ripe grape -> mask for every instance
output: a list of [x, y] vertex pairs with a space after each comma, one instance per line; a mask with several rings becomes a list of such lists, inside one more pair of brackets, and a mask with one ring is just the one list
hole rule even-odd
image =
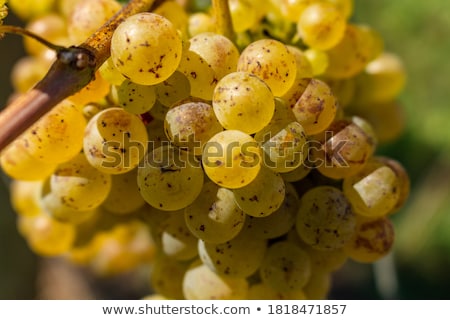
[[233, 192], [235, 196], [235, 200], [239, 207], [248, 215], [256, 217], [265, 217], [276, 211], [282, 205], [285, 195], [285, 185], [280, 175], [263, 166], [256, 177], [248, 184], [240, 188], [233, 189]]
[[121, 6], [119, 2], [115, 0], [81, 0], [76, 3], [69, 18], [68, 23], [69, 35], [72, 43], [77, 45], [81, 43], [99, 28], [121, 9]]
[[381, 162], [374, 159], [368, 162], [365, 167], [356, 174], [344, 179], [343, 186], [343, 192], [351, 203], [355, 213], [368, 217], [375, 218], [387, 215], [396, 205], [399, 199], [399, 195], [400, 188], [399, 181], [395, 173], [390, 167], [385, 165]]
[[386, 217], [382, 217], [377, 219], [373, 219], [361, 218], [357, 219], [356, 231], [350, 240], [345, 246], [344, 249], [345, 253], [353, 260], [364, 263], [371, 263], [380, 259], [389, 253], [393, 245], [395, 236], [392, 222]]
[[146, 128], [138, 116], [127, 112], [121, 108], [114, 107], [103, 110], [91, 118], [86, 128], [83, 144], [84, 152], [90, 164], [98, 170], [110, 174], [121, 174], [132, 170], [137, 167], [147, 150], [147, 145], [148, 137]]
[[323, 81], [316, 79], [311, 79], [306, 88], [292, 108], [292, 110], [297, 120], [303, 127], [307, 135], [313, 135], [322, 132], [331, 124], [335, 117], [337, 110], [337, 106], [338, 102], [331, 91], [330, 87]]
[[368, 123], [361, 121], [364, 126], [359, 126], [355, 121], [345, 120], [337, 120], [318, 138], [320, 145], [315, 147], [312, 151], [312, 155], [318, 170], [322, 175], [335, 179], [341, 179], [355, 174], [363, 168], [375, 150], [375, 145], [376, 141], [373, 135], [373, 131]]
[[240, 278], [244, 278], [251, 275], [257, 271], [260, 266], [265, 254], [267, 245], [266, 240], [255, 236], [252, 231], [244, 229], [234, 238], [224, 243], [218, 244], [209, 243], [202, 240], [198, 240], [198, 250], [199, 256], [203, 263], [216, 273], [220, 275], [230, 276]]
[[317, 249], [324, 250], [330, 250], [342, 248], [349, 240], [353, 235], [355, 231], [355, 216], [348, 201], [340, 190], [334, 187], [328, 186], [320, 186], [311, 189], [304, 194], [300, 200], [300, 206], [297, 217], [296, 224], [296, 229], [302, 240], [307, 244]]
[[256, 141], [249, 135], [243, 132], [236, 130], [226, 130], [215, 135], [208, 141], [203, 150], [202, 159], [203, 168], [208, 177], [214, 182], [223, 187], [234, 189], [242, 187], [248, 184], [255, 179], [261, 167], [261, 151]]
[[68, 102], [64, 101], [58, 105], [27, 130], [22, 137], [24, 144], [29, 155], [45, 163], [59, 164], [69, 160], [79, 153], [82, 148], [83, 139], [86, 122], [82, 114], [75, 106]]
[[206, 144], [211, 137], [223, 130], [214, 113], [213, 108], [210, 104], [199, 102], [188, 102], [174, 107], [169, 110], [166, 115], [164, 125], [166, 134], [169, 139], [174, 145], [192, 152], [196, 155], [201, 155], [205, 144]]
[[225, 37], [225, 36], [214, 33], [203, 33], [195, 36], [190, 39], [190, 47], [188, 49], [198, 54], [213, 70], [215, 74], [215, 79], [219, 80], [228, 74], [235, 71], [237, 67], [239, 56], [239, 51], [232, 41]]
[[249, 229], [256, 236], [268, 239], [280, 237], [288, 233], [290, 229], [294, 226], [299, 205], [299, 197], [293, 185], [289, 183], [285, 183], [285, 195], [283, 203], [276, 211], [265, 217], [261, 217], [247, 216], [244, 228]]
[[107, 197], [111, 187], [111, 177], [107, 174], [100, 172], [89, 164], [84, 154], [81, 153], [69, 161], [58, 166], [53, 174], [50, 178], [50, 184], [51, 192], [61, 199], [61, 202], [65, 205], [76, 210], [83, 211], [94, 209], [100, 205]]
[[138, 184], [142, 197], [152, 206], [159, 209], [167, 211], [175, 211], [186, 207], [194, 201], [201, 191], [203, 184], [204, 174], [198, 161], [189, 153], [172, 146], [164, 145], [150, 152], [146, 157], [143, 164], [138, 169]]
[[154, 86], [155, 91], [157, 100], [166, 107], [170, 107], [177, 102], [190, 97], [190, 85], [189, 81], [184, 74], [176, 70], [169, 78], [162, 82]]
[[232, 239], [240, 232], [243, 227], [246, 217], [244, 213], [238, 206], [235, 201], [235, 197], [232, 191], [221, 187], [210, 181], [205, 183], [200, 194], [192, 204], [185, 208], [185, 215], [186, 224], [189, 229], [196, 237], [209, 243], [223, 243]]
[[0, 163], [3, 170], [10, 178], [21, 180], [41, 180], [46, 178], [51, 175], [56, 167], [56, 165], [43, 162], [30, 155], [26, 147], [24, 139], [15, 139], [0, 155]]
[[153, 106], [156, 100], [156, 95], [154, 86], [148, 86], [136, 84], [128, 80], [124, 80], [119, 87], [114, 87], [113, 94], [114, 100], [116, 100], [119, 106], [120, 106], [126, 111], [130, 113], [138, 115], [148, 112]]
[[119, 71], [126, 77], [133, 82], [143, 85], [151, 85], [159, 83], [169, 78], [177, 68], [180, 62], [182, 54], [182, 41], [174, 25], [167, 19], [159, 15], [152, 13], [139, 13], [128, 18], [118, 26], [113, 35], [111, 42], [111, 56], [114, 64]]
[[312, 48], [320, 50], [327, 50], [333, 47], [341, 40], [344, 35], [346, 24], [345, 18], [339, 10], [333, 5], [326, 2], [317, 2], [319, 3], [312, 4], [305, 8], [300, 16], [297, 25], [297, 29], [299, 34], [305, 43]]
[[271, 39], [262, 39], [254, 42], [247, 46], [241, 54], [238, 63], [237, 71], [252, 73], [267, 83], [274, 96], [281, 96], [287, 92], [296, 78], [297, 64], [295, 57], [282, 42]]
[[263, 282], [275, 290], [281, 292], [288, 292], [301, 290], [309, 280], [311, 272], [311, 264], [309, 256], [303, 249], [290, 242], [284, 241], [279, 241], [269, 247], [262, 263], [260, 270], [260, 275]]
[[136, 179], [137, 175], [137, 169], [133, 170], [123, 174], [111, 176], [111, 188], [106, 199], [102, 202], [102, 207], [112, 213], [119, 214], [131, 214], [143, 206], [144, 206], [145, 202], [139, 191]]
[[269, 123], [274, 113], [275, 104], [273, 96], [268, 86], [258, 77], [246, 72], [235, 72], [228, 75], [221, 79], [214, 90], [212, 102], [215, 114], [222, 126], [226, 129], [235, 130], [239, 130], [249, 134], [252, 134], [260, 130]]

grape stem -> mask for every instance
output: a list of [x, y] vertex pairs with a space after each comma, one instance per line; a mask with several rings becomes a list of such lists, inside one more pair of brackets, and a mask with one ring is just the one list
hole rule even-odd
[[0, 28], [0, 34], [4, 33], [17, 34], [29, 37], [34, 39], [51, 49], [58, 52], [64, 49], [65, 49], [65, 47], [59, 46], [52, 43], [48, 41], [34, 33], [28, 30], [21, 27], [9, 25], [1, 25]]
[[234, 42], [235, 40], [235, 34], [232, 23], [228, 0], [212, 0], [212, 4], [214, 17], [216, 25], [216, 33], [223, 35], [229, 39]]
[[[45, 114], [61, 101], [79, 91], [94, 79], [95, 71], [110, 57], [110, 46], [112, 35], [117, 26], [128, 17], [137, 13], [148, 11], [158, 6], [167, 0], [130, 0], [127, 5], [85, 41], [80, 46], [67, 48], [56, 46], [44, 40], [53, 49], [57, 51], [57, 58], [44, 78], [25, 94], [14, 100], [0, 113], [0, 152], [3, 149]], [[19, 33], [18, 29], [7, 28], [14, 33]], [[38, 36], [31, 36], [35, 39], [39, 41]]]

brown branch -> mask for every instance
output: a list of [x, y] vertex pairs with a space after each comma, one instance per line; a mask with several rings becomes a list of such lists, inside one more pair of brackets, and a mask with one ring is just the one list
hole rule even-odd
[[96, 32], [78, 47], [72, 47], [58, 52], [58, 58], [44, 78], [32, 89], [22, 96], [16, 99], [0, 113], [0, 151], [20, 135], [41, 117], [49, 111], [58, 103], [77, 92], [89, 83], [94, 77], [95, 72], [110, 55], [110, 44], [113, 32], [121, 22], [128, 17], [137, 13], [147, 11], [165, 1], [163, 0], [131, 0], [128, 4]]

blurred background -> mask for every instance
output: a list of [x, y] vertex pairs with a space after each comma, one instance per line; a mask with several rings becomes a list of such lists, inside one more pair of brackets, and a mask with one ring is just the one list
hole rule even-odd
[[[450, 2], [441, 0], [418, 0], [402, 1], [380, 0], [355, 0], [354, 22], [368, 24], [380, 32], [384, 39], [386, 50], [396, 53], [403, 59], [408, 75], [407, 85], [400, 98], [405, 110], [407, 121], [405, 130], [401, 137], [393, 143], [380, 146], [377, 153], [395, 158], [403, 164], [410, 175], [412, 186], [410, 198], [404, 208], [393, 217], [397, 236], [394, 249], [391, 255], [375, 265], [365, 265], [348, 262], [335, 276], [330, 298], [337, 299], [450, 299], [450, 293], [450, 174], [450, 80], [450, 63], [448, 59], [450, 48]], [[0, 299], [31, 299], [42, 296], [39, 292], [39, 277], [48, 261], [38, 258], [31, 253], [24, 241], [17, 233], [14, 214], [9, 204], [6, 178], [1, 175], [0, 190]], [[0, 105], [4, 105], [12, 91], [9, 75], [14, 62], [24, 53], [21, 37], [7, 36], [0, 43]], [[11, 14], [7, 19], [7, 24], [22, 24]], [[51, 281], [53, 275], [47, 274]]]

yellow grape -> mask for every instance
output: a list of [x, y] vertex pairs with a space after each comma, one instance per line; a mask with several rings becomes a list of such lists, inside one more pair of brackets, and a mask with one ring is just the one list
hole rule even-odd
[[82, 148], [84, 134], [84, 130], [86, 126], [86, 121], [83, 115], [75, 106], [68, 102], [64, 101], [58, 105], [29, 128], [22, 136], [27, 152], [33, 157], [43, 162], [57, 164], [62, 163], [69, 160], [79, 153]]
[[69, 161], [59, 165], [51, 177], [50, 182], [51, 191], [56, 196], [60, 198], [62, 203], [67, 206], [76, 210], [82, 211], [91, 210], [99, 206], [107, 197], [111, 187], [111, 177], [107, 174], [101, 172], [90, 165], [83, 153], [81, 153]]
[[40, 180], [50, 176], [56, 167], [56, 165], [43, 162], [32, 156], [28, 152], [24, 140], [20, 138], [12, 142], [0, 155], [0, 163], [3, 170], [10, 178], [21, 180]]
[[99, 70], [98, 70], [102, 78], [106, 80], [110, 84], [118, 86], [122, 84], [122, 82], [126, 79], [114, 65], [114, 64], [111, 57], [110, 57], [100, 66]]
[[293, 54], [296, 60], [297, 69], [296, 76], [297, 79], [310, 78], [313, 76], [313, 72], [311, 64], [303, 51], [297, 47], [290, 45], [286, 46], [289, 52]]
[[312, 70], [312, 74], [315, 76], [322, 75], [327, 70], [329, 63], [329, 59], [327, 53], [323, 51], [312, 48], [309, 48], [304, 52], [311, 66]]
[[189, 82], [191, 91], [190, 94], [194, 97], [200, 98], [209, 101], [211, 100], [214, 89], [218, 81], [216, 74], [211, 65], [208, 64], [204, 58], [203, 58], [197, 53], [191, 50], [188, 50], [184, 52], [177, 70], [184, 74], [187, 78]]
[[382, 218], [375, 219], [359, 218], [357, 221], [356, 232], [344, 248], [344, 250], [352, 260], [363, 263], [372, 263], [386, 256], [390, 251], [393, 245], [395, 236], [393, 224], [387, 217], [380, 217]]
[[114, 107], [106, 109], [96, 114], [89, 122], [86, 128], [84, 136], [84, 152], [90, 164], [98, 170], [110, 174], [121, 174], [132, 170], [136, 168], [145, 155], [148, 147], [148, 137], [146, 127], [138, 116], [127, 112], [121, 108]]
[[259, 272], [262, 282], [279, 292], [289, 292], [301, 290], [309, 280], [311, 272], [311, 264], [309, 256], [306, 251], [305, 251], [293, 243], [286, 241], [280, 241], [271, 245], [268, 249], [263, 261]]
[[126, 111], [137, 115], [146, 113], [151, 109], [156, 101], [156, 94], [154, 86], [148, 86], [136, 84], [128, 80], [124, 80], [120, 86], [114, 87], [113, 92], [113, 96], [119, 105]]
[[119, 214], [130, 214], [144, 206], [145, 202], [139, 191], [136, 179], [137, 173], [137, 169], [131, 170], [133, 171], [118, 175], [112, 175], [112, 181], [111, 188], [106, 199], [102, 202], [102, 207], [112, 213]]
[[383, 102], [387, 102], [396, 98], [404, 87], [406, 79], [406, 74], [400, 58], [393, 54], [387, 53], [383, 53], [377, 58], [369, 63], [366, 67], [364, 72], [356, 78], [356, 86], [355, 95], [353, 103], [360, 105], [371, 105]]
[[410, 180], [407, 172], [400, 162], [396, 160], [387, 157], [383, 157], [377, 156], [376, 160], [381, 162], [385, 165], [389, 167], [395, 174], [397, 178], [399, 184], [399, 188], [398, 193], [399, 194], [397, 203], [391, 211], [390, 214], [397, 212], [405, 203], [408, 199], [410, 192]]
[[271, 0], [274, 6], [279, 9], [283, 16], [291, 22], [297, 22], [300, 16], [305, 9], [310, 5], [318, 1], [316, 0]]
[[340, 179], [354, 175], [363, 168], [375, 150], [376, 141], [369, 123], [365, 121], [363, 122], [364, 126], [359, 126], [357, 122], [348, 120], [337, 120], [329, 127], [326, 132], [321, 134], [317, 141], [315, 141], [312, 151], [313, 162], [321, 174], [332, 179]]
[[181, 4], [175, 1], [165, 1], [156, 8], [153, 13], [160, 15], [166, 18], [173, 24], [175, 28], [181, 32], [183, 38], [187, 38], [188, 16], [186, 12]]
[[206, 32], [214, 32], [215, 30], [215, 26], [214, 21], [211, 15], [207, 13], [203, 12], [195, 12], [191, 14], [190, 14], [188, 18], [188, 32], [191, 37], [193, 37], [199, 34]]
[[221, 275], [217, 274], [211, 270], [206, 266], [196, 261], [186, 272], [183, 281], [183, 291], [185, 299], [194, 300], [237, 300], [246, 299], [248, 292], [248, 283], [246, 279]]
[[156, 14], [147, 12], [137, 14], [127, 18], [124, 22], [120, 24], [114, 33], [111, 42], [111, 56], [114, 64], [118, 70], [133, 82], [144, 85], [151, 85], [159, 83], [167, 79], [177, 68], [180, 62], [182, 54], [182, 42], [176, 28], [168, 19]]
[[399, 101], [394, 100], [386, 102], [367, 105], [353, 105], [349, 107], [349, 110], [368, 120], [373, 127], [377, 138], [380, 143], [388, 143], [394, 141], [400, 137], [406, 126], [406, 115], [404, 111], [403, 106]]
[[33, 18], [38, 17], [50, 12], [55, 3], [56, 0], [42, 0], [38, 1], [32, 0], [8, 0], [7, 4], [15, 14], [19, 17], [24, 20], [28, 20]]
[[368, 217], [375, 218], [387, 215], [396, 205], [399, 199], [400, 184], [395, 172], [388, 166], [376, 159], [369, 161], [364, 168], [354, 175], [344, 179], [343, 186], [344, 193], [352, 205], [354, 212], [360, 215]]
[[276, 211], [269, 215], [264, 217], [259, 217], [247, 216], [244, 228], [249, 229], [256, 236], [267, 239], [271, 239], [283, 236], [294, 226], [299, 205], [299, 197], [293, 185], [289, 183], [286, 183], [286, 188], [284, 200], [281, 206]]
[[212, 103], [216, 117], [225, 129], [239, 130], [249, 134], [259, 131], [269, 123], [274, 113], [275, 104], [273, 95], [267, 85], [260, 79], [252, 74], [245, 72], [234, 72], [221, 79], [214, 90], [213, 99]]
[[235, 200], [239, 207], [248, 215], [260, 218], [268, 216], [280, 208], [285, 197], [285, 185], [283, 180], [279, 174], [263, 166], [259, 171], [258, 175], [250, 183], [243, 187], [232, 190], [235, 196]]
[[327, 50], [333, 47], [341, 40], [344, 35], [346, 24], [345, 18], [339, 10], [333, 5], [326, 2], [320, 2], [310, 5], [304, 9], [297, 23], [297, 31], [306, 45], [312, 48], [322, 50]]
[[184, 213], [186, 224], [189, 229], [196, 237], [209, 243], [223, 243], [232, 239], [240, 232], [244, 225], [246, 217], [244, 213], [235, 202], [235, 197], [232, 191], [228, 189], [220, 187], [211, 181], [207, 181], [204, 185], [199, 195], [193, 203], [186, 207]]
[[203, 185], [204, 173], [198, 160], [191, 154], [168, 144], [155, 149], [148, 154], [143, 163], [138, 169], [138, 186], [142, 196], [150, 205], [161, 210], [168, 211], [174, 211], [184, 208], [192, 203], [200, 193]]
[[238, 33], [244, 32], [248, 30], [254, 26], [258, 22], [258, 18], [257, 13], [251, 3], [246, 0], [229, 0], [229, 6], [232, 23], [234, 31]]
[[327, 52], [329, 63], [325, 73], [325, 75], [331, 78], [349, 78], [354, 76], [363, 70], [367, 64], [373, 57], [376, 44], [375, 41], [369, 40], [368, 41], [366, 32], [362, 26], [352, 24], [348, 24], [346, 28], [344, 36], [338, 44], [329, 50]]
[[41, 207], [54, 219], [60, 222], [72, 224], [79, 224], [92, 218], [97, 212], [94, 210], [77, 210], [71, 207], [67, 206], [65, 202], [57, 194], [53, 193], [47, 193], [41, 200]]
[[209, 178], [220, 186], [233, 189], [242, 187], [250, 183], [257, 175], [261, 167], [261, 151], [256, 141], [249, 135], [241, 131], [235, 130], [226, 130], [213, 136], [207, 143], [204, 148], [202, 156], [203, 169]]
[[42, 180], [38, 181], [32, 181], [12, 180], [10, 187], [10, 199], [12, 207], [16, 213], [20, 216], [35, 216], [41, 213], [41, 207], [39, 202], [41, 198], [44, 183]]
[[56, 221], [44, 212], [32, 217], [20, 216], [18, 222], [18, 227], [22, 235], [24, 236], [32, 250], [36, 253], [43, 256], [56, 256], [61, 255], [67, 252], [71, 249], [75, 239], [75, 229], [73, 225]]
[[238, 278], [245, 278], [255, 273], [259, 268], [266, 252], [267, 243], [266, 239], [255, 237], [252, 230], [244, 229], [237, 236], [230, 240], [220, 244], [209, 243], [202, 240], [198, 240], [198, 254], [203, 263], [213, 271], [219, 275], [231, 276]]
[[295, 55], [289, 51], [287, 47], [282, 42], [272, 39], [262, 39], [253, 42], [245, 48], [240, 57], [238, 62], [237, 71], [252, 73], [267, 83], [274, 96], [280, 97], [286, 93], [292, 85], [296, 79], [297, 65]]
[[354, 4], [354, 0], [326, 0], [326, 2], [327, 2], [334, 5], [344, 16], [344, 17], [348, 19], [349, 18], [352, 16]]
[[323, 81], [316, 79], [311, 79], [308, 84], [308, 85], [303, 93], [292, 108], [292, 110], [297, 120], [303, 127], [307, 135], [313, 135], [324, 131], [333, 121], [336, 115], [338, 102], [331, 91], [330, 87]]
[[297, 122], [295, 121], [288, 124], [279, 131], [277, 129], [268, 132], [270, 138], [261, 145], [264, 152], [264, 160], [265, 166], [276, 172], [282, 173], [291, 171], [302, 165], [303, 161], [307, 155], [307, 139], [306, 134], [302, 126]]
[[121, 9], [121, 6], [119, 2], [115, 0], [83, 0], [76, 3], [72, 10], [68, 23], [68, 29], [70, 38], [73, 44], [78, 45], [84, 41]]
[[189, 81], [185, 75], [178, 71], [175, 71], [168, 79], [154, 86], [156, 96], [159, 102], [165, 106], [170, 107], [177, 102], [181, 100], [189, 98], [190, 94], [190, 85]]
[[342, 248], [349, 240], [353, 236], [355, 229], [355, 216], [348, 201], [342, 191], [334, 187], [328, 186], [319, 186], [311, 189], [302, 196], [300, 200], [300, 206], [297, 217], [296, 224], [296, 229], [299, 235], [304, 242], [316, 249], [325, 250], [332, 250]]
[[239, 58], [239, 53], [238, 49], [231, 40], [222, 35], [210, 32], [196, 35], [190, 39], [190, 47], [188, 49], [198, 54], [214, 71], [215, 75], [215, 79], [219, 80], [228, 74], [236, 70]]
[[201, 155], [204, 146], [212, 136], [224, 130], [214, 114], [213, 107], [209, 104], [201, 102], [188, 102], [172, 108], [166, 114], [164, 125], [167, 136], [174, 145], [184, 149], [186, 149], [196, 155]]

